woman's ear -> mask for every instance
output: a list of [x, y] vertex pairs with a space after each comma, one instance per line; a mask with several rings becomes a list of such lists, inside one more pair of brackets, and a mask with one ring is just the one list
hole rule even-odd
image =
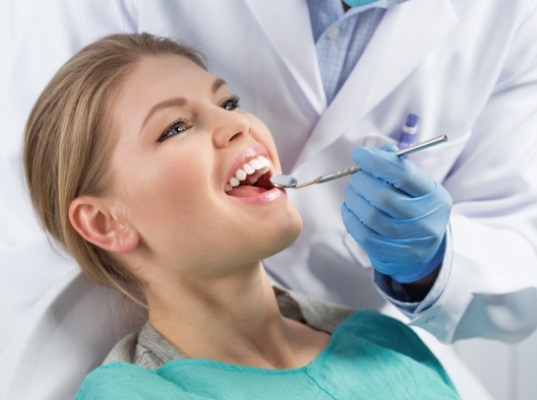
[[127, 253], [135, 249], [139, 242], [139, 234], [133, 227], [110, 207], [105, 199], [90, 196], [81, 196], [72, 201], [69, 208], [69, 216], [70, 222], [73, 227], [84, 239], [105, 250], [118, 253]]

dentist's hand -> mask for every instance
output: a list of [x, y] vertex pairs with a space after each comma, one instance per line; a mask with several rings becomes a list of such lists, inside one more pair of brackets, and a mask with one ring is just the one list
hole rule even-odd
[[341, 212], [346, 229], [367, 253], [374, 268], [382, 274], [391, 276], [395, 281], [402, 283], [413, 283], [429, 275], [441, 264], [445, 249], [445, 237], [452, 204], [451, 197], [442, 186], [411, 162], [400, 158], [394, 153], [398, 149], [394, 146], [384, 146], [381, 150], [361, 147], [354, 149], [352, 155], [356, 163], [362, 170], [351, 175], [351, 184], [346, 187]]

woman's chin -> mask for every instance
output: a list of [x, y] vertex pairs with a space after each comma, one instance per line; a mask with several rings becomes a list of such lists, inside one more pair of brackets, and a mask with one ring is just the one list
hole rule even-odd
[[269, 256], [274, 255], [284, 250], [295, 242], [300, 235], [303, 225], [302, 220], [299, 214], [295, 209], [295, 213], [291, 214], [285, 221], [283, 221], [279, 227], [278, 232], [275, 232], [274, 237], [272, 243], [274, 243], [273, 250]]

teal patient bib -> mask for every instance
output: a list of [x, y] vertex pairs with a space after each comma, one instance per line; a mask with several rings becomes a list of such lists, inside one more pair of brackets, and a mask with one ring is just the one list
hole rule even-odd
[[338, 326], [331, 337], [329, 345], [309, 364], [301, 368], [281, 370], [237, 366], [219, 362], [197, 359], [172, 360], [155, 371], [123, 362], [111, 363], [98, 368], [88, 375], [82, 385], [77, 396], [77, 400], [98, 399], [193, 399], [251, 400], [324, 399], [350, 400], [365, 399], [408, 400], [427, 399], [460, 399], [455, 388], [436, 358], [411, 329], [397, 320], [382, 315], [374, 311], [367, 310], [357, 312]]

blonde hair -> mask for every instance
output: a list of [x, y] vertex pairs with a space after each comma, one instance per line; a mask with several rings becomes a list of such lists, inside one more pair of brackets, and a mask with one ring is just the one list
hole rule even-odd
[[66, 251], [72, 255], [86, 276], [97, 284], [116, 288], [138, 303], [143, 303], [141, 291], [136, 279], [107, 252], [84, 240], [72, 227], [68, 215], [69, 206], [74, 199], [83, 195], [99, 196], [106, 192], [111, 178], [107, 169], [110, 150], [112, 145], [109, 132], [112, 124], [111, 117], [106, 111], [111, 98], [142, 57], [172, 54], [188, 58], [205, 69], [203, 58], [197, 51], [167, 39], [143, 33], [139, 34], [120, 34], [108, 36], [82, 49], [67, 62], [56, 74], [39, 97], [29, 117], [26, 127], [23, 154], [24, 169], [31, 200], [42, 226]]

